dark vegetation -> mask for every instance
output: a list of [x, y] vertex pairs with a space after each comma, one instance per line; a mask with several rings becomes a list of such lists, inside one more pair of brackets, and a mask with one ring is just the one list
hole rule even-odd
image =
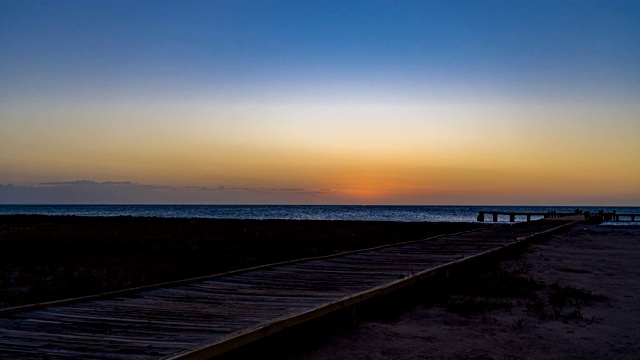
[[[488, 312], [501, 309], [509, 312], [518, 304], [524, 305], [527, 314], [541, 321], [550, 320], [567, 322], [584, 320], [588, 322], [595, 319], [585, 319], [581, 312], [583, 307], [592, 303], [606, 300], [605, 296], [594, 294], [590, 291], [556, 283], [547, 284], [537, 281], [527, 273], [526, 262], [522, 261], [513, 262], [511, 267], [507, 267], [504, 262], [487, 263], [482, 270], [475, 271], [466, 271], [462, 274], [449, 279], [438, 286], [439, 291], [422, 300], [424, 304], [430, 306], [436, 303], [441, 304], [448, 311], [467, 316], [479, 314], [483, 315]], [[518, 327], [523, 326], [524, 318], [515, 322]]]
[[487, 225], [459, 223], [421, 223], [342, 221], [245, 220], [113, 217], [37, 216], [0, 216], [0, 308], [87, 295], [157, 283], [207, 275], [265, 264], [301, 258], [334, 254], [346, 251], [430, 237], [435, 235], [479, 228]]

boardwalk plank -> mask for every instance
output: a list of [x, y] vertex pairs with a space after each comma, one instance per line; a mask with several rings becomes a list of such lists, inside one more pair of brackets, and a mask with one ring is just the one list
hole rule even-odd
[[564, 221], [537, 221], [493, 228], [330, 257], [255, 269], [168, 287], [149, 290], [5, 315], [0, 317], [0, 359], [67, 359], [74, 358], [97, 359], [151, 359], [160, 357], [179, 358], [184, 355], [211, 355], [259, 338], [273, 332], [401, 286], [416, 276], [450, 263], [511, 244], [519, 238], [558, 227], [578, 220], [568, 218]]

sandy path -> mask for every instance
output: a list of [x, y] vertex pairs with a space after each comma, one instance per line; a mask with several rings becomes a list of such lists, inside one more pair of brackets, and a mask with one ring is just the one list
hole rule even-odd
[[[640, 359], [640, 226], [594, 226], [580, 225], [563, 234], [553, 236], [543, 243], [534, 245], [521, 258], [503, 262], [501, 266], [509, 279], [517, 277], [537, 286], [525, 295], [515, 293], [497, 298], [493, 297], [487, 301], [508, 306], [462, 314], [447, 310], [442, 303], [431, 306], [417, 305], [399, 317], [388, 321], [359, 322], [352, 326], [335, 330], [328, 336], [291, 358], [296, 359]], [[477, 299], [476, 294], [465, 294], [462, 298]], [[452, 299], [462, 299], [456, 294]]]

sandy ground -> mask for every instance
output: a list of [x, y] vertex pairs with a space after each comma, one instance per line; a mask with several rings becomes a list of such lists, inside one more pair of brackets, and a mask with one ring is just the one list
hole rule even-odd
[[[392, 319], [356, 322], [352, 325], [332, 330], [328, 336], [323, 336], [297, 354], [292, 355], [290, 359], [640, 359], [640, 226], [579, 225], [562, 234], [555, 235], [541, 243], [534, 244], [517, 259], [503, 261], [498, 272], [508, 280], [502, 284], [526, 284], [530, 290], [506, 289], [501, 296], [489, 296], [481, 290], [477, 293], [463, 293], [448, 294], [443, 301], [411, 305], [406, 313]], [[453, 306], [457, 304], [481, 305], [475, 307]]]

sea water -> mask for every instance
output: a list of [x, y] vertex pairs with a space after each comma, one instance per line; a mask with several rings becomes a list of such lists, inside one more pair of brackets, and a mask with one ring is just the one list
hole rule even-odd
[[[572, 212], [579, 209], [596, 213], [600, 210], [607, 212], [615, 211], [619, 213], [640, 213], [640, 207], [577, 207], [567, 206], [563, 207], [551, 206], [365, 206], [283, 205], [0, 205], [0, 215], [7, 214], [73, 215], [78, 216], [130, 216], [182, 218], [254, 219], [325, 220], [395, 221], [408, 222], [476, 222], [479, 211], [527, 212], [545, 212], [549, 211]], [[508, 222], [508, 216], [500, 216], [499, 222]], [[520, 221], [527, 220], [523, 215], [515, 219]], [[491, 221], [491, 216], [486, 216], [486, 221]], [[532, 219], [537, 219], [542, 217], [533, 215]]]

